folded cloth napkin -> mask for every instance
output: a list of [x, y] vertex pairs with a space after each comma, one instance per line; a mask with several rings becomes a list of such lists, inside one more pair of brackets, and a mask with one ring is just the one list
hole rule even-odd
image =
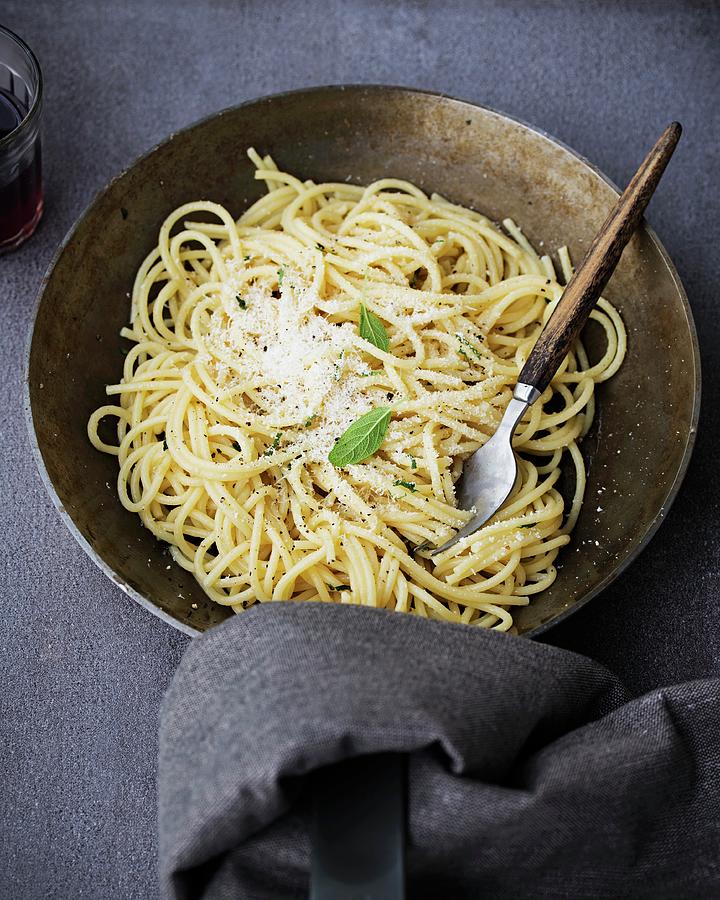
[[612, 673], [589, 659], [530, 640], [378, 610], [337, 604], [265, 604], [227, 622], [191, 643], [167, 692], [162, 713], [159, 762], [159, 824], [161, 881], [168, 897], [212, 900], [305, 898], [309, 881], [308, 795], [306, 775], [316, 768], [342, 758], [379, 751], [408, 752], [408, 898], [490, 898], [720, 897], [720, 681], [710, 679], [659, 689], [632, 701]]

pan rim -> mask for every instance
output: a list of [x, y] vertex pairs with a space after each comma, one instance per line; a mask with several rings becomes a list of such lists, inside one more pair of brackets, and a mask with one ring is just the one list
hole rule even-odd
[[[40, 283], [32, 311], [32, 324], [27, 336], [23, 359], [23, 411], [32, 452], [42, 483], [61, 519], [80, 546], [100, 570], [127, 595], [166, 623], [192, 637], [205, 633], [178, 620], [124, 580], [98, 553], [80, 531], [58, 495], [47, 470], [35, 429], [30, 394], [30, 365], [36, 322], [44, 294], [59, 260], [90, 212], [110, 188], [153, 154], [172, 142], [175, 138], [202, 126], [208, 122], [252, 105], [323, 93], [365, 92], [379, 95], [390, 92], [442, 99], [472, 110], [478, 110], [523, 128], [565, 151], [608, 185], [618, 197], [620, 193], [618, 186], [596, 166], [580, 153], [546, 131], [523, 120], [490, 107], [444, 93], [400, 85], [348, 83], [305, 87], [256, 97], [211, 113], [170, 134], [134, 159], [95, 193], [67, 232], [54, 253]], [[654, 537], [676, 498], [686, 475], [696, 440], [702, 389], [699, 341], [690, 303], [675, 266], [652, 226], [643, 220], [642, 226], [666, 267], [679, 297], [687, 325], [691, 344], [694, 389], [690, 422], [680, 463], [667, 489], [661, 506], [638, 542], [614, 569], [596, 585], [557, 616], [520, 635], [531, 638], [540, 637], [598, 596], [634, 562]]]

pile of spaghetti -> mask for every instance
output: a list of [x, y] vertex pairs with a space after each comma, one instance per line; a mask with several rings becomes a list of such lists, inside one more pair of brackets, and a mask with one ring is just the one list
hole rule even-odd
[[[444, 543], [472, 514], [456, 507], [454, 487], [465, 457], [484, 443], [498, 426], [524, 361], [563, 290], [549, 257], [539, 257], [512, 220], [499, 228], [482, 215], [395, 179], [384, 179], [364, 188], [348, 184], [301, 181], [250, 150], [250, 156], [269, 191], [236, 221], [226, 209], [207, 200], [183, 205], [167, 218], [133, 285], [131, 323], [121, 334], [132, 342], [121, 382], [106, 389], [119, 403], [99, 408], [87, 428], [95, 448], [119, 456], [118, 494], [123, 505], [170, 548], [175, 562], [192, 572], [210, 599], [239, 611], [269, 600], [313, 600], [362, 604], [503, 630], [513, 627], [512, 611], [554, 582], [556, 557], [579, 515], [586, 475], [578, 443], [593, 422], [595, 385], [613, 375], [622, 362], [627, 341], [621, 319], [608, 301], [600, 300], [592, 316], [607, 333], [607, 350], [593, 366], [579, 342], [515, 433], [521, 478], [506, 505], [485, 527], [435, 558], [414, 548]], [[575, 469], [574, 497], [567, 511], [556, 485], [564, 456]], [[97, 428], [105, 416], [117, 417], [117, 444], [102, 439]], [[559, 250], [563, 283], [572, 274], [567, 251]]]

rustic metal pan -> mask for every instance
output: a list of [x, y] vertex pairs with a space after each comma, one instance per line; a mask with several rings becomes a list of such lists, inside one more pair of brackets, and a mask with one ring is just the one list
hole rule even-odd
[[[169, 563], [166, 551], [116, 499], [116, 460], [92, 449], [86, 437], [86, 419], [104, 400], [104, 385], [117, 381], [122, 362], [118, 333], [128, 316], [128, 296], [137, 267], [156, 240], [159, 226], [170, 210], [197, 197], [219, 201], [238, 214], [263, 191], [244, 152], [251, 144], [293, 173], [319, 180], [349, 180], [362, 184], [386, 175], [399, 176], [498, 219], [511, 215], [534, 243], [548, 250], [566, 243], [577, 261], [617, 197], [614, 186], [586, 161], [542, 132], [490, 110], [443, 96], [398, 88], [356, 86], [312, 89], [265, 98], [220, 113], [172, 136], [113, 181], [94, 201], [60, 247], [42, 287], [28, 358], [27, 405], [32, 440], [43, 480], [62, 517], [85, 550], [117, 585], [164, 620], [190, 634], [205, 630], [230, 614], [207, 599], [190, 574]], [[675, 268], [650, 228], [642, 228], [631, 241], [606, 293], [622, 312], [629, 334], [629, 354], [619, 373], [599, 389], [599, 419], [582, 447], [590, 465], [587, 500], [554, 586], [514, 613], [520, 632], [537, 634], [599, 593], [639, 553], [659, 525], [683, 478], [692, 448], [700, 401], [699, 355], [692, 316]]]

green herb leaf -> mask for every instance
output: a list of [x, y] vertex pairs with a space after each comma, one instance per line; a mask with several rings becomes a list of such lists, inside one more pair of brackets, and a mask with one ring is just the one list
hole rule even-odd
[[335, 585], [328, 588], [332, 591], [348, 591], [352, 590], [351, 586], [347, 585]]
[[394, 486], [400, 486], [405, 488], [414, 493], [416, 489], [416, 484], [412, 482], [408, 482], [401, 480], [397, 480], [394, 482]]
[[304, 423], [304, 427], [306, 427], [306, 428], [310, 426], [317, 416], [317, 414], [312, 414]]
[[249, 261], [251, 258], [251, 256], [249, 255], [245, 255], [244, 257], [244, 261]]
[[232, 446], [235, 451], [239, 453], [241, 451], [241, 447], [239, 443], [236, 441], [232, 441]]
[[380, 407], [365, 414], [351, 424], [339, 439], [331, 451], [328, 458], [331, 463], [337, 467], [341, 467], [362, 462], [374, 454], [380, 447], [384, 440], [392, 414], [391, 407]]
[[283, 282], [284, 274], [284, 269], [280, 268], [277, 273], [278, 277], [278, 285], [281, 286]]
[[413, 455], [408, 452], [409, 457], [410, 455], [411, 463], [411, 469], [413, 470], [417, 469], [417, 463], [416, 459]]
[[243, 310], [247, 308], [247, 305], [245, 300], [238, 294], [237, 295], [236, 293], [235, 298], [239, 306]]
[[360, 304], [359, 331], [360, 336], [383, 351], [388, 353], [389, 347], [389, 339], [385, 327], [379, 318], [362, 303]]

